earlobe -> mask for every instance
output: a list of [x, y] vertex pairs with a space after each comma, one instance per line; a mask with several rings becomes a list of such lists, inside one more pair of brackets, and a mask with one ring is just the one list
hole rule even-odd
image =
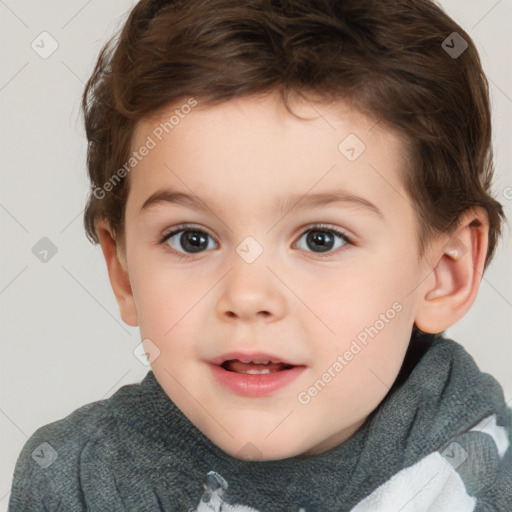
[[484, 268], [488, 242], [488, 223], [485, 211], [481, 209], [474, 209], [463, 215], [458, 227], [448, 239], [440, 239], [432, 254], [434, 265], [431, 275], [425, 281], [425, 286], [421, 289], [415, 324], [422, 331], [431, 333], [442, 332], [462, 318], [472, 305], [476, 297]]
[[138, 326], [138, 321], [132, 289], [130, 283], [128, 271], [124, 264], [120, 260], [118, 253], [118, 248], [110, 227], [105, 221], [98, 221], [97, 228], [98, 235], [107, 266], [110, 282], [116, 298], [119, 305], [121, 317], [125, 323], [131, 326]]

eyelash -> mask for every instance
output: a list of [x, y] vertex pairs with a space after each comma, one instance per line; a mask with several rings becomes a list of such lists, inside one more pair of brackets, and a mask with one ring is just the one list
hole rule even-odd
[[[343, 246], [333, 251], [326, 252], [324, 257], [321, 253], [312, 253], [326, 259], [335, 254], [346, 245], [356, 245], [346, 233], [330, 226], [321, 224], [316, 224], [307, 227], [300, 235], [299, 240], [307, 233], [310, 231], [320, 231], [332, 233], [338, 236], [346, 243]], [[198, 231], [212, 238], [207, 232], [197, 226], [188, 224], [183, 224], [173, 228], [173, 230], [163, 235], [159, 242], [159, 245], [164, 245], [175, 255], [180, 259], [188, 259], [195, 255], [192, 253], [182, 253], [171, 248], [166, 242], [173, 236], [184, 231]]]

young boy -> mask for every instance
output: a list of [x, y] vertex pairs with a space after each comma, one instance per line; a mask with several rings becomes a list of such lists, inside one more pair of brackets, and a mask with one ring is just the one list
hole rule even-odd
[[123, 386], [110, 398], [83, 406], [65, 418], [38, 429], [24, 446], [15, 468], [9, 511], [20, 511], [414, 511], [512, 511], [511, 418], [499, 383], [481, 371], [461, 345], [441, 335], [470, 309], [500, 234], [502, 207], [489, 193], [492, 176], [491, 125], [487, 84], [475, 46], [467, 34], [430, 0], [325, 0], [321, 1], [207, 0], [170, 1], [142, 0], [134, 7], [120, 35], [105, 47], [85, 91], [83, 103], [88, 141], [88, 166], [92, 187], [84, 218], [88, 236], [102, 248], [123, 321], [139, 328], [151, 369], [141, 383]]

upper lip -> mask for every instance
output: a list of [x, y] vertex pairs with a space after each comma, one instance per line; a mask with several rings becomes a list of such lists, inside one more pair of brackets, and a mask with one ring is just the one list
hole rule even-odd
[[301, 366], [296, 363], [288, 360], [276, 355], [262, 352], [253, 352], [249, 353], [239, 352], [229, 352], [209, 360], [209, 363], [216, 365], [222, 365], [225, 361], [232, 360], [237, 360], [246, 362], [257, 361], [269, 361], [273, 363], [281, 363], [286, 365], [297, 366]]

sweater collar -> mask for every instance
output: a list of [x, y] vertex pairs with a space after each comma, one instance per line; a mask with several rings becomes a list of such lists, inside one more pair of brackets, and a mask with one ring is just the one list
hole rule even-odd
[[[234, 458], [218, 447], [189, 420], [167, 395], [158, 382], [153, 372], [149, 371], [141, 383], [123, 386], [107, 402], [119, 418], [146, 436], [168, 448], [173, 457], [182, 450], [184, 454], [192, 452], [211, 467], [224, 467], [231, 471], [254, 476], [254, 472], [277, 475], [284, 471], [291, 474], [307, 471], [318, 479], [329, 478], [333, 471], [347, 476], [345, 484], [367, 486], [369, 490], [403, 467], [413, 464], [426, 455], [437, 449], [449, 439], [467, 430], [488, 414], [497, 413], [502, 423], [509, 421], [501, 387], [491, 376], [480, 372], [474, 361], [461, 345], [440, 335], [433, 335], [414, 332], [398, 376], [384, 399], [368, 417], [359, 430], [343, 443], [321, 454], [268, 461], [253, 461]], [[375, 460], [386, 461], [383, 471], [369, 469]]]

